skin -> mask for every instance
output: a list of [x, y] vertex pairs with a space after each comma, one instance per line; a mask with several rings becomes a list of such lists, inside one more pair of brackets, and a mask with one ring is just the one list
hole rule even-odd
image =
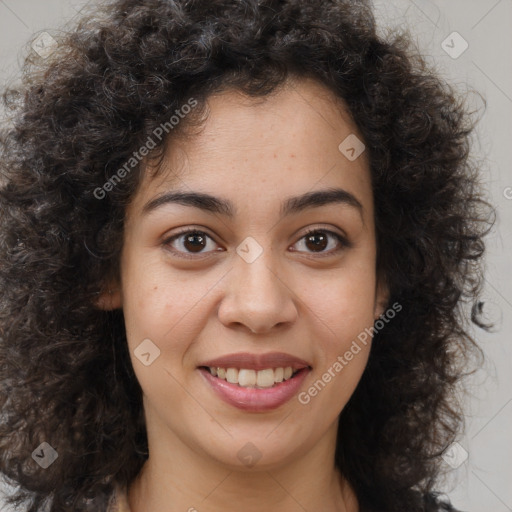
[[[195, 368], [206, 360], [235, 352], [285, 352], [309, 361], [312, 369], [300, 391], [307, 390], [384, 311], [388, 293], [376, 275], [376, 248], [369, 163], [365, 153], [350, 162], [337, 147], [351, 133], [363, 140], [342, 103], [324, 86], [309, 80], [288, 83], [274, 95], [254, 100], [232, 89], [209, 97], [209, 114], [201, 130], [190, 136], [171, 139], [157, 176], [147, 171], [126, 213], [125, 236], [121, 262], [121, 281], [113, 294], [101, 298], [104, 309], [123, 308], [132, 363], [142, 389], [150, 456], [139, 475], [129, 488], [128, 498], [132, 512], [219, 511], [358, 511], [357, 498], [334, 465], [338, 418], [358, 383], [368, 360], [370, 342], [306, 405], [294, 398], [271, 412], [245, 412], [220, 400]], [[199, 191], [232, 201], [238, 212], [233, 219], [181, 204], [166, 204], [144, 214], [144, 205], [169, 190]], [[363, 208], [337, 203], [307, 209], [280, 219], [281, 202], [288, 197], [328, 188], [342, 188], [355, 196]], [[346, 237], [352, 246], [344, 248], [332, 234], [318, 249], [304, 237], [308, 228], [331, 231]], [[133, 351], [147, 337], [160, 349], [160, 356], [149, 366], [142, 365]], [[256, 240], [264, 252], [249, 264], [235, 250], [248, 235]], [[181, 228], [200, 229], [210, 237], [196, 252], [184, 235], [168, 243]], [[262, 458], [250, 469], [236, 455], [248, 441], [256, 447]]]

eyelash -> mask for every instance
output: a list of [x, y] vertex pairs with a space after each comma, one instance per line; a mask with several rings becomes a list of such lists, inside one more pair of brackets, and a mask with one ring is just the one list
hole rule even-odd
[[[302, 240], [312, 234], [322, 233], [330, 235], [336, 239], [339, 244], [339, 248], [326, 252], [320, 252], [316, 253], [312, 252], [309, 254], [315, 254], [319, 257], [331, 256], [339, 252], [344, 249], [352, 247], [352, 244], [343, 236], [337, 233], [327, 229], [317, 227], [317, 228], [309, 229], [298, 241]], [[205, 232], [198, 229], [194, 229], [186, 228], [163, 241], [163, 245], [167, 247], [175, 240], [187, 234], [196, 234], [203, 235], [212, 240], [214, 239]], [[174, 249], [169, 249], [175, 254], [179, 256], [177, 257], [188, 259], [195, 259], [195, 260], [203, 258], [206, 253], [189, 253], [178, 251]], [[196, 256], [191, 254], [196, 254]]]

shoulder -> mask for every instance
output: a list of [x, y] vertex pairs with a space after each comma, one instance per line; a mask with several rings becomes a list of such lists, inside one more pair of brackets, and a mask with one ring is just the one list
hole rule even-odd
[[[421, 499], [423, 501], [421, 510], [425, 512], [463, 512], [453, 507], [447, 498], [439, 493], [432, 493], [423, 496]], [[130, 512], [126, 487], [118, 486], [115, 487], [109, 502], [108, 512]]]
[[[410, 500], [407, 509], [416, 512], [464, 512], [453, 507], [450, 502], [447, 496], [438, 492], [434, 492], [427, 494], [422, 494], [419, 492], [415, 492], [410, 496]], [[359, 509], [362, 512], [390, 512], [389, 509], [384, 510], [380, 508], [373, 508], [370, 506], [364, 506]]]
[[438, 493], [431, 493], [423, 496], [424, 512], [462, 512], [452, 506], [450, 502], [445, 495]]
[[112, 494], [108, 507], [107, 512], [130, 512], [128, 500], [127, 488], [119, 485], [116, 485]]

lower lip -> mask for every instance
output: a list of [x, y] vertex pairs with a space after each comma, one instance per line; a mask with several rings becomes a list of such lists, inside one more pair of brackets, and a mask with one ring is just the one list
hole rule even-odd
[[271, 410], [279, 407], [287, 402], [297, 393], [309, 372], [310, 368], [304, 368], [295, 374], [295, 376], [270, 388], [245, 388], [218, 378], [213, 376], [210, 371], [203, 368], [199, 368], [200, 372], [208, 383], [223, 401], [245, 411], [260, 412]]

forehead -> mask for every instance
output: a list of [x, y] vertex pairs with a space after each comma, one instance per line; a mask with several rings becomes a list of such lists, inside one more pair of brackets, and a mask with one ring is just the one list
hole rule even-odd
[[158, 174], [154, 174], [155, 169], [148, 165], [134, 203], [140, 207], [149, 200], [169, 190], [197, 190], [217, 196], [232, 196], [234, 202], [245, 194], [244, 203], [252, 205], [284, 196], [298, 195], [319, 188], [334, 187], [348, 189], [366, 204], [365, 209], [372, 211], [371, 184], [368, 161], [364, 151], [355, 159], [347, 158], [344, 141], [359, 141], [363, 145], [362, 138], [344, 103], [327, 88], [312, 80], [289, 82], [269, 96], [258, 98], [249, 97], [235, 90], [227, 90], [208, 97], [205, 119], [199, 130], [195, 129], [183, 137], [175, 137], [167, 141], [164, 158], [158, 163]]

